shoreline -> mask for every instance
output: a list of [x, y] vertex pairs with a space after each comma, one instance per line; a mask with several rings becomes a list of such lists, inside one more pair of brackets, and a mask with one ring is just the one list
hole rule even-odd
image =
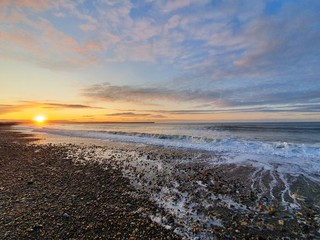
[[118, 169], [104, 169], [96, 164], [76, 164], [66, 158], [66, 148], [52, 145], [36, 145], [32, 143], [31, 135], [9, 131], [7, 127], [0, 127], [0, 150], [1, 154], [0, 181], [0, 234], [0, 239], [41, 239], [45, 238], [56, 239], [113, 239], [180, 239], [177, 235], [153, 222], [139, 211], [141, 205], [151, 209], [155, 207], [148, 199], [140, 198], [134, 198], [131, 194], [134, 190], [127, 179], [123, 177]]
[[[99, 145], [98, 140], [86, 145], [87, 140], [74, 138], [70, 143], [58, 144], [59, 136], [54, 144], [47, 143], [55, 138], [51, 136], [47, 141], [40, 140], [40, 144], [35, 145], [25, 144], [21, 138], [19, 145], [32, 151], [39, 153], [43, 151], [50, 154], [42, 156], [49, 159], [52, 152], [61, 151], [60, 164], [64, 165], [68, 163], [68, 168], [74, 171], [79, 171], [72, 168], [81, 167], [81, 171], [89, 171], [88, 176], [93, 177], [109, 175], [121, 182], [126, 182], [125, 186], [120, 187], [131, 201], [136, 202], [136, 213], [157, 227], [162, 236], [151, 234], [143, 225], [139, 239], [159, 238], [164, 239], [172, 239], [181, 237], [207, 239], [236, 239], [241, 238], [254, 239], [258, 237], [266, 239], [280, 239], [284, 237], [312, 239], [319, 236], [320, 223], [319, 214], [319, 203], [314, 198], [319, 195], [319, 186], [301, 177], [290, 180], [296, 185], [291, 189], [298, 190], [298, 194], [304, 193], [308, 198], [299, 201], [299, 194], [296, 198], [292, 197], [294, 193], [286, 190], [285, 182], [282, 175], [274, 175], [263, 169], [258, 170], [248, 166], [238, 166], [234, 164], [208, 165], [206, 160], [214, 157], [216, 162], [223, 161], [223, 156], [218, 156], [202, 151], [191, 151], [126, 143], [106, 142]], [[75, 181], [69, 186], [67, 182], [64, 187], [68, 189], [78, 188], [77, 193], [87, 197], [88, 193], [80, 186], [82, 179], [74, 176]], [[85, 186], [94, 188], [94, 192], [101, 192], [103, 185], [91, 187], [95, 184], [91, 182]], [[34, 167], [41, 172], [41, 168], [53, 163], [45, 161]], [[45, 170], [58, 175], [63, 174], [48, 168]], [[269, 185], [276, 179], [281, 184], [273, 186]], [[101, 200], [99, 204], [105, 206], [108, 198]], [[312, 187], [308, 190], [300, 188], [307, 184]], [[95, 238], [102, 237], [101, 233], [89, 236]], [[44, 232], [44, 225], [40, 224], [39, 232]], [[125, 212], [123, 217], [130, 216], [130, 212]], [[116, 183], [111, 189], [119, 189]], [[126, 209], [126, 205], [120, 207], [120, 211]], [[294, 208], [295, 204], [299, 204], [301, 208]], [[118, 239], [124, 239], [120, 236], [112, 235]], [[91, 221], [95, 222], [96, 218], [92, 216]], [[7, 153], [9, 159], [14, 157]], [[48, 175], [49, 183], [52, 175]], [[283, 202], [278, 201], [282, 196]], [[128, 232], [125, 238], [130, 237]]]

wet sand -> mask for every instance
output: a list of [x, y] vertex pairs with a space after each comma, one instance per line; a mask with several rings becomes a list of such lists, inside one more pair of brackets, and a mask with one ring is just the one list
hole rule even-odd
[[[87, 239], [195, 239], [315, 239], [320, 237], [319, 201], [320, 197], [319, 184], [299, 176], [284, 180], [282, 175], [251, 167], [223, 164], [223, 156], [214, 155], [210, 153], [130, 144], [115, 143], [78, 139], [64, 139], [51, 137], [34, 142], [19, 133], [9, 132], [3, 126], [0, 135], [0, 153], [1, 159], [0, 176], [0, 188], [1, 220], [0, 237], [7, 239], [20, 238]], [[290, 191], [284, 186], [287, 182], [291, 184]], [[219, 164], [207, 164], [213, 160]]]

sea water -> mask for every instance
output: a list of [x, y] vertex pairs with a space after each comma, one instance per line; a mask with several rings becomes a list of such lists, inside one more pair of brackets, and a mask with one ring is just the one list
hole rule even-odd
[[271, 123], [253, 122], [247, 123], [169, 123], [105, 124], [50, 124], [39, 127], [29, 127], [35, 132], [74, 137], [91, 138], [102, 140], [118, 142], [125, 142], [176, 148], [185, 149], [202, 150], [224, 155], [226, 163], [248, 163], [261, 166], [266, 169], [273, 169], [275, 166], [283, 172], [294, 175], [302, 174], [320, 183], [320, 122], [303, 122]]

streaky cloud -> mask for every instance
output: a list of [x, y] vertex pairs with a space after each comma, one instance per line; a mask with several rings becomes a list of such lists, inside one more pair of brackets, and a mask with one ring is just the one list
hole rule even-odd
[[105, 114], [105, 116], [114, 117], [125, 117], [132, 118], [140, 117], [157, 118], [166, 118], [165, 116], [161, 115], [157, 115], [150, 113], [143, 113], [127, 112], [118, 112], [120, 113]]
[[78, 104], [67, 104], [59, 103], [47, 102], [27, 101], [21, 101], [20, 104], [0, 104], [0, 115], [2, 115], [15, 112], [19, 112], [27, 109], [34, 108], [39, 108], [55, 110], [68, 109], [102, 109], [104, 108], [86, 105]]
[[122, 86], [112, 85], [108, 83], [104, 83], [91, 86], [83, 90], [83, 95], [89, 97], [102, 100], [103, 101], [120, 101], [137, 103], [146, 104], [152, 104], [160, 102], [190, 101], [194, 101], [213, 100], [220, 95], [219, 93], [214, 91], [190, 90], [186, 89], [177, 90], [164, 87], [146, 87], [132, 86], [128, 85]]
[[142, 114], [138, 114], [133, 112], [123, 112], [119, 113], [115, 113], [109, 114], [105, 114], [105, 116], [116, 116], [129, 117], [133, 117], [140, 116], [138, 117], [150, 116], [151, 114], [146, 113], [144, 114], [140, 113]]
[[[191, 113], [208, 114], [222, 112], [274, 112], [283, 111], [288, 112], [319, 111], [318, 106], [320, 102], [319, 93], [318, 89], [306, 91], [303, 87], [299, 89], [294, 86], [290, 89], [286, 88], [282, 88], [282, 84], [278, 84], [278, 89], [274, 90], [275, 83], [265, 83], [264, 85], [239, 87], [232, 89], [218, 89], [212, 90], [190, 89], [177, 89], [162, 87], [147, 87], [131, 86], [127, 85], [123, 86], [112, 85], [108, 83], [94, 85], [83, 90], [83, 95], [95, 99], [108, 102], [127, 102], [146, 105], [156, 103], [160, 103], [163, 105], [168, 105], [186, 102], [192, 103], [201, 104], [208, 109], [202, 110], [171, 111], [166, 113], [185, 114]], [[191, 108], [195, 108], [197, 105], [190, 105]], [[133, 114], [131, 111], [125, 114]]]
[[0, 104], [0, 115], [3, 115], [9, 113], [22, 111], [27, 105], [20, 105], [4, 104]]
[[92, 106], [80, 104], [70, 104], [64, 103], [46, 102], [28, 101], [22, 101], [28, 104], [30, 105], [28, 106], [39, 106], [44, 108], [61, 109], [81, 109], [85, 108], [98, 109], [102, 109], [104, 108]]

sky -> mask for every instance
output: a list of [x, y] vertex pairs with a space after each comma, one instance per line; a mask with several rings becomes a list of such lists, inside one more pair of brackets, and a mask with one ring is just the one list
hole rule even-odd
[[0, 120], [29, 120], [40, 114], [51, 120], [84, 121], [152, 121], [160, 122], [173, 121], [320, 121], [320, 0], [202, 0], [134, 0], [130, 1], [114, 0], [0, 0]]

